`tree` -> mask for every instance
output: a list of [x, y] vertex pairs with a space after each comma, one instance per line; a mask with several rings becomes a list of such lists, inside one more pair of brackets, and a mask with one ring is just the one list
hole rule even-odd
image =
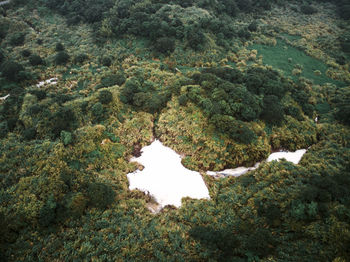
[[281, 123], [284, 118], [284, 111], [281, 103], [279, 98], [276, 96], [272, 95], [268, 95], [264, 97], [263, 102], [263, 110], [261, 116], [261, 118], [265, 120], [267, 122], [273, 124], [277, 124]]
[[31, 128], [26, 128], [23, 132], [23, 138], [28, 141], [32, 140], [36, 137], [37, 133], [36, 128], [34, 127], [29, 127]]
[[304, 14], [309, 15], [317, 13], [319, 11], [316, 8], [310, 5], [303, 5], [300, 7], [300, 11]]
[[8, 126], [6, 121], [2, 121], [4, 122], [0, 122], [0, 139], [6, 137], [7, 134], [9, 130], [8, 131]]
[[109, 87], [115, 85], [121, 86], [126, 80], [125, 76], [123, 72], [120, 71], [114, 74], [108, 75], [104, 77], [102, 77], [101, 82], [100, 88], [101, 87]]
[[3, 74], [5, 77], [6, 78], [11, 81], [18, 81], [22, 78], [21, 77], [19, 74], [20, 72], [24, 70], [24, 68], [18, 63], [11, 61], [5, 61], [1, 66], [1, 70]]
[[63, 130], [62, 132], [61, 130], [60, 138], [61, 136], [61, 140], [65, 146], [71, 143], [72, 141], [72, 134], [69, 132]]
[[154, 45], [155, 49], [159, 52], [164, 54], [168, 54], [173, 52], [175, 48], [175, 40], [171, 38], [167, 37], [162, 37], [158, 39], [157, 40]]
[[10, 44], [13, 46], [19, 46], [24, 44], [25, 38], [25, 33], [15, 33], [11, 36], [10, 40]]
[[33, 56], [32, 54], [29, 58], [29, 61], [32, 66], [43, 65], [44, 63], [44, 62], [40, 56], [38, 55], [33, 54]]
[[89, 205], [95, 207], [102, 209], [106, 208], [114, 202], [114, 199], [116, 195], [112, 188], [109, 186], [105, 184], [101, 183], [90, 183], [87, 189], [87, 193], [89, 200]]
[[3, 61], [4, 61], [5, 57], [5, 56], [2, 50], [0, 50], [0, 66]]
[[54, 138], [58, 138], [63, 130], [68, 131], [70, 131], [75, 127], [76, 123], [76, 118], [74, 113], [72, 109], [68, 107], [60, 107], [50, 118], [50, 122], [52, 126], [52, 133], [54, 136]]
[[112, 62], [111, 58], [109, 57], [103, 57], [101, 61], [102, 65], [107, 67], [111, 66]]
[[60, 52], [65, 50], [65, 49], [62, 43], [58, 42], [60, 43], [57, 43], [55, 47], [55, 51]]
[[139, 82], [136, 78], [131, 78], [126, 81], [124, 87], [121, 92], [120, 95], [120, 99], [123, 103], [130, 104], [132, 103], [134, 94], [140, 91], [140, 88], [141, 86]]
[[53, 223], [55, 220], [56, 215], [55, 212], [57, 204], [55, 200], [53, 195], [50, 195], [46, 202], [42, 207], [40, 210], [39, 218], [39, 222], [41, 225], [46, 227]]
[[28, 57], [32, 54], [30, 50], [26, 49], [24, 49], [21, 53], [23, 57]]
[[103, 114], [103, 105], [99, 102], [98, 102], [94, 104], [91, 109], [92, 114], [95, 118], [96, 121], [98, 121], [102, 118]]
[[84, 62], [89, 58], [88, 55], [84, 54], [77, 54], [79, 55], [75, 56], [74, 60], [73, 60], [75, 64], [82, 64]]
[[108, 104], [113, 101], [113, 96], [111, 92], [107, 90], [103, 90], [99, 92], [99, 101], [103, 104]]
[[57, 53], [54, 59], [55, 63], [58, 65], [64, 65], [69, 61], [70, 57], [65, 51], [61, 51]]

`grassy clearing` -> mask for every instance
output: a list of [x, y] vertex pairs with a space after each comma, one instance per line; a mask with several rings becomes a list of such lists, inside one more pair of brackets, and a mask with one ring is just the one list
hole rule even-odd
[[256, 44], [251, 45], [248, 49], [254, 49], [258, 51], [258, 55], [262, 55], [263, 59], [263, 63], [279, 69], [285, 73], [285, 75], [290, 77], [294, 80], [296, 80], [300, 77], [306, 78], [310, 80], [315, 84], [322, 85], [326, 83], [334, 84], [340, 86], [344, 84], [339, 81], [334, 80], [330, 78], [326, 75], [326, 71], [328, 70], [328, 66], [321, 61], [305, 54], [303, 51], [296, 48], [285, 43], [283, 40], [277, 39], [277, 42], [275, 46]]

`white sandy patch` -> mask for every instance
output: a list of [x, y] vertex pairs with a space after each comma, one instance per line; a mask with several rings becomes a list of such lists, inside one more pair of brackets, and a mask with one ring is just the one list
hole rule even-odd
[[57, 84], [58, 79], [56, 78], [51, 78], [49, 79], [48, 79], [44, 81], [39, 82], [36, 86], [39, 88], [45, 85], [53, 85]]
[[[277, 152], [270, 154], [266, 161], [270, 162], [274, 160], [278, 161], [281, 159], [285, 159], [295, 164], [299, 163], [302, 157], [306, 152], [308, 150], [304, 149], [302, 149], [294, 152], [282, 151], [284, 152]], [[221, 171], [207, 171], [207, 175], [213, 176], [218, 178], [223, 177], [232, 176], [237, 177], [242, 175], [250, 171], [257, 169], [260, 164], [260, 162], [259, 162], [254, 165], [254, 167], [238, 167], [234, 169], [228, 169]]]
[[145, 147], [141, 150], [142, 154], [140, 157], [131, 159], [131, 160], [139, 163], [145, 167], [142, 171], [138, 170], [127, 175], [130, 185], [129, 190], [138, 189], [144, 192], [147, 192], [154, 197], [157, 202], [163, 207], [167, 205], [173, 205], [177, 207], [181, 207], [181, 199], [184, 197], [188, 197], [196, 199], [210, 199], [209, 192], [200, 174], [197, 172], [186, 169], [181, 163], [181, 157], [176, 152], [169, 148], [164, 146], [159, 140], [155, 140], [151, 145]]
[[277, 152], [270, 154], [267, 160], [267, 162], [270, 162], [274, 160], [286, 159], [286, 160], [291, 162], [295, 164], [298, 164], [300, 161], [302, 157], [306, 152], [308, 150], [304, 149], [301, 149], [294, 152]]
[[0, 96], [0, 100], [5, 101], [10, 95], [9, 93], [8, 95], [1, 97]]

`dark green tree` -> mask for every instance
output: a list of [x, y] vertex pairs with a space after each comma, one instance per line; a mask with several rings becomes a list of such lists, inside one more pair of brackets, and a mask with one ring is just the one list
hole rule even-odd
[[4, 77], [11, 81], [17, 81], [21, 80], [21, 77], [19, 73], [24, 70], [23, 66], [18, 63], [11, 61], [7, 61], [1, 64], [1, 71]]
[[57, 43], [55, 47], [55, 51], [60, 52], [65, 50], [65, 49], [62, 43], [58, 42], [60, 43]]
[[103, 104], [108, 104], [113, 101], [113, 96], [111, 92], [107, 90], [103, 90], [99, 92], [99, 101]]
[[23, 32], [19, 33], [15, 33], [11, 36], [10, 41], [10, 45], [15, 46], [19, 46], [24, 44], [25, 38], [25, 33], [21, 33]]
[[58, 65], [64, 65], [69, 61], [70, 57], [65, 51], [61, 51], [57, 53], [54, 59], [55, 63]]
[[34, 54], [29, 57], [29, 61], [32, 66], [43, 65], [44, 63], [43, 59], [38, 55]]

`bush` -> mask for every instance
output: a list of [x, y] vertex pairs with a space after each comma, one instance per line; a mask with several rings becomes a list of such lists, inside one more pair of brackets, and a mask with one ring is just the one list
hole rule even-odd
[[43, 65], [44, 63], [44, 62], [40, 56], [38, 55], [33, 54], [33, 56], [32, 54], [29, 58], [29, 61], [32, 66]]
[[103, 90], [99, 92], [99, 101], [103, 104], [107, 104], [111, 102], [112, 102], [113, 98], [113, 96], [111, 92], [107, 90]]
[[253, 21], [253, 22], [249, 24], [248, 29], [248, 30], [252, 32], [256, 32], [258, 29], [258, 23], [255, 21]]
[[304, 14], [309, 15], [317, 13], [318, 11], [315, 7], [308, 5], [303, 5], [300, 7], [300, 11]]
[[115, 74], [107, 75], [101, 79], [101, 83], [100, 88], [105, 87], [109, 87], [115, 85], [121, 86], [126, 80], [125, 76], [123, 72], [118, 72]]
[[56, 64], [57, 65], [64, 65], [69, 61], [70, 57], [65, 51], [61, 51], [57, 53], [54, 60]]
[[24, 139], [30, 141], [28, 140], [33, 140], [36, 136], [37, 133], [35, 127], [31, 127], [33, 128], [28, 128], [23, 131], [23, 137]]
[[28, 57], [32, 54], [30, 50], [26, 49], [24, 49], [21, 53], [23, 57]]
[[65, 50], [65, 49], [62, 43], [57, 43], [55, 47], [55, 51], [60, 52]]
[[20, 72], [24, 70], [24, 68], [18, 63], [11, 61], [7, 61], [1, 65], [1, 70], [5, 78], [11, 81], [19, 81], [21, 78], [19, 74]]
[[240, 38], [249, 39], [251, 37], [251, 33], [245, 28], [243, 28], [238, 31], [238, 35]]
[[51, 131], [53, 135], [54, 138], [58, 138], [63, 130], [68, 131], [70, 131], [75, 127], [76, 123], [76, 118], [74, 113], [71, 108], [65, 107], [61, 107], [60, 109], [51, 116], [49, 120], [52, 126], [52, 130]]
[[25, 33], [16, 33], [12, 35], [10, 39], [10, 45], [15, 46], [19, 46], [24, 44], [25, 38]]
[[98, 102], [92, 106], [91, 110], [92, 114], [95, 118], [97, 121], [101, 119], [103, 115], [103, 107], [101, 103], [99, 102]]
[[158, 39], [154, 45], [155, 49], [159, 52], [164, 54], [168, 54], [173, 52], [175, 48], [175, 40], [171, 38], [166, 37], [162, 37]]
[[113, 203], [116, 194], [110, 186], [100, 183], [95, 183], [93, 184], [89, 184], [87, 192], [90, 202], [89, 200], [89, 205], [102, 209], [106, 209], [109, 205]]
[[2, 50], [0, 50], [0, 64], [4, 61], [5, 57]]
[[350, 19], [350, 3], [348, 4], [342, 5], [339, 9], [339, 11], [340, 17], [347, 20]]
[[60, 137], [62, 142], [65, 146], [71, 143], [72, 141], [72, 134], [69, 132], [65, 131], [61, 131]]
[[112, 60], [108, 57], [103, 57], [101, 61], [101, 62], [103, 66], [107, 66], [107, 67], [111, 66], [112, 62]]
[[281, 123], [284, 118], [284, 111], [282, 106], [278, 97], [273, 95], [268, 95], [264, 97], [263, 102], [264, 103], [263, 107], [263, 111], [261, 117], [267, 122], [273, 124], [277, 124]]
[[0, 40], [1, 38], [0, 42], [5, 38], [8, 32], [9, 26], [9, 22], [5, 22], [3, 19], [1, 22], [0, 20]]
[[141, 86], [140, 83], [134, 78], [130, 78], [132, 79], [128, 79], [125, 84], [123, 89], [121, 91], [120, 95], [120, 99], [123, 103], [127, 104], [131, 104], [135, 93], [139, 92]]
[[39, 99], [37, 100], [42, 100], [42, 99], [46, 98], [47, 95], [45, 91], [43, 90], [33, 90], [29, 92], [34, 95]]
[[79, 54], [73, 59], [75, 60], [73, 60], [75, 64], [81, 64], [87, 60], [89, 58], [88, 55], [84, 54]]
[[4, 138], [7, 134], [9, 130], [8, 131], [8, 126], [6, 121], [4, 121], [0, 123], [0, 139]]

